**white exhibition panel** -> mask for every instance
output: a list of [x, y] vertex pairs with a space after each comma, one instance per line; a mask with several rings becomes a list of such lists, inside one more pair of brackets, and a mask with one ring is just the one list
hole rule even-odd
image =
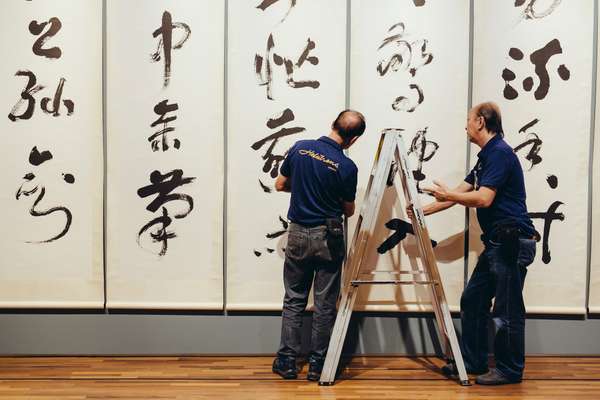
[[[574, 1], [548, 1], [531, 6], [531, 2], [518, 6], [511, 2], [482, 0], [475, 2], [474, 71], [473, 104], [490, 100], [497, 103], [502, 111], [505, 139], [517, 152], [524, 170], [528, 197], [527, 204], [537, 231], [543, 236], [542, 242], [538, 243], [536, 260], [528, 269], [524, 292], [527, 311], [531, 313], [585, 313], [586, 274], [587, 269], [588, 181], [592, 74], [594, 2], [590, 0]], [[475, 238], [471, 241], [470, 268], [474, 267], [476, 258], [474, 253], [482, 249]], [[472, 156], [480, 150], [472, 145]]]
[[5, 138], [0, 157], [0, 179], [3, 189], [0, 193], [0, 216], [6, 227], [6, 234], [0, 245], [0, 307], [17, 308], [103, 308], [103, 291], [102, 226], [102, 0], [42, 0], [33, 2], [19, 1], [3, 1], [0, 24], [3, 28], [0, 47], [3, 57], [0, 66], [2, 117], [0, 121], [0, 130]]
[[[410, 160], [420, 187], [425, 187], [438, 180], [454, 187], [464, 179], [467, 154], [467, 143], [464, 129], [468, 106], [469, 22], [469, 1], [461, 0], [427, 2], [420, 7], [411, 1], [379, 1], [375, 8], [370, 0], [352, 1], [352, 15], [350, 107], [364, 113], [367, 123], [367, 131], [348, 152], [359, 168], [357, 203], [359, 207], [362, 203], [380, 135], [384, 129], [401, 129]], [[380, 215], [364, 261], [367, 270], [390, 271], [406, 271], [420, 268], [420, 260], [414, 235], [406, 231], [411, 228], [405, 212], [405, 203], [399, 178], [395, 186], [386, 189]], [[464, 279], [464, 242], [465, 212], [463, 207], [454, 207], [444, 212], [426, 218], [431, 238], [438, 243], [434, 250], [448, 302], [452, 310], [457, 310]], [[429, 289], [425, 286], [387, 286], [361, 286], [359, 301], [361, 309], [383, 311], [431, 311]], [[432, 198], [423, 194], [420, 198], [422, 205], [432, 202]], [[389, 274], [378, 274], [377, 279], [390, 279]], [[355, 218], [350, 222], [350, 232], [354, 232]]]
[[[588, 309], [590, 313], [600, 314], [600, 246], [595, 245], [600, 237], [600, 131], [598, 121], [600, 114], [600, 97], [596, 89], [596, 103], [595, 116], [596, 120], [594, 132], [593, 166], [592, 177], [593, 181], [592, 210], [591, 256], [590, 279], [590, 287]], [[597, 83], [600, 76], [600, 67], [597, 62], [596, 79]], [[600, 50], [600, 41], [597, 40], [598, 45]]]
[[223, 136], [224, 22], [225, 10], [223, 1], [195, 0], [108, 0], [107, 5], [107, 140], [108, 144], [107, 181], [107, 307], [113, 308], [186, 309], [223, 309], [223, 211], [224, 141]]
[[232, 310], [281, 310], [283, 297], [283, 267], [289, 194], [276, 193], [273, 186], [282, 159], [289, 148], [298, 140], [329, 135], [331, 123], [344, 107], [346, 64], [346, 0], [283, 2], [230, 0], [228, 13], [228, 183], [227, 228], [227, 293], [226, 308]]

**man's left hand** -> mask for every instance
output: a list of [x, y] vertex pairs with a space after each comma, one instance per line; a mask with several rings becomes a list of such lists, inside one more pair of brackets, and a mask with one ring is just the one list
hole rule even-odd
[[439, 181], [434, 180], [434, 184], [432, 187], [424, 188], [422, 190], [434, 196], [436, 200], [442, 202], [450, 200], [448, 196], [450, 191], [446, 185]]

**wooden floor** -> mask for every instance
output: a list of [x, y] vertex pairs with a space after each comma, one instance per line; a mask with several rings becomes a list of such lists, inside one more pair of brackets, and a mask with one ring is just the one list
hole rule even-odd
[[437, 358], [356, 357], [350, 361], [336, 385], [331, 387], [321, 387], [305, 380], [307, 365], [303, 366], [299, 380], [285, 381], [271, 372], [271, 357], [38, 357], [34, 358], [0, 357], [0, 399], [98, 399], [102, 398], [121, 399], [298, 399], [442, 399], [446, 400], [455, 399], [568, 399], [600, 399], [600, 357], [592, 358], [528, 357], [524, 383], [497, 387], [470, 386], [465, 388], [443, 377], [438, 370], [443, 363]]

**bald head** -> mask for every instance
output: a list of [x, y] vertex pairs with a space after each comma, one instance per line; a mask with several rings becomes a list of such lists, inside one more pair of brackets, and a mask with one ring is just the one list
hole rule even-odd
[[364, 116], [359, 112], [352, 110], [344, 110], [337, 117], [332, 124], [332, 129], [340, 135], [346, 141], [363, 134], [366, 127]]
[[499, 108], [497, 104], [493, 102], [485, 102], [477, 105], [472, 108], [474, 115], [479, 117], [483, 117], [486, 129], [491, 133], [499, 134], [500, 136], [504, 136], [502, 125], [501, 113]]

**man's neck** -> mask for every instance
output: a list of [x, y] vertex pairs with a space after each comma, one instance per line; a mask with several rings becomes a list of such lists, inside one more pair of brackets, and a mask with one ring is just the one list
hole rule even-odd
[[481, 139], [476, 143], [482, 150], [485, 146], [496, 134], [486, 132], [486, 133], [482, 135]]
[[329, 135], [327, 136], [333, 140], [341, 146], [343, 146], [344, 141], [342, 137], [335, 131], [331, 131]]

